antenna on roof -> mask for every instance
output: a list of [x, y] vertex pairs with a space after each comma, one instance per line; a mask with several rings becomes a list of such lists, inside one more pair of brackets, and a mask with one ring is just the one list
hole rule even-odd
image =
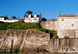
[[40, 13], [41, 18], [42, 16], [42, 14]]

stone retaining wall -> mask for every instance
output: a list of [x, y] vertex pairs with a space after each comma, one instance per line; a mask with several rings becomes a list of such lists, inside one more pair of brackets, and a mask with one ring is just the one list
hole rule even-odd
[[49, 45], [47, 46], [49, 46], [48, 50], [52, 52], [78, 52], [78, 39], [76, 38], [75, 40], [74, 38], [68, 39], [60, 38], [62, 39], [52, 39], [49, 41]]

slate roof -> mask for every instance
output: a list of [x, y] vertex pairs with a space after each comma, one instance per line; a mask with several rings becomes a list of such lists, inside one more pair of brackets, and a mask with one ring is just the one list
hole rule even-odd
[[52, 19], [49, 21], [57, 21], [57, 19]]
[[1, 16], [0, 17], [1, 18], [3, 18], [4, 17], [4, 18], [8, 16]]
[[8, 17], [6, 16], [0, 16], [0, 18], [8, 19]]
[[78, 17], [78, 15], [69, 14], [65, 14], [60, 16], [58, 17]]

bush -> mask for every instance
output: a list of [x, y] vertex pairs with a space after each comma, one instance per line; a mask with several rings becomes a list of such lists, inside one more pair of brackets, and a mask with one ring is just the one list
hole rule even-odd
[[57, 36], [55, 36], [55, 38], [60, 38]]

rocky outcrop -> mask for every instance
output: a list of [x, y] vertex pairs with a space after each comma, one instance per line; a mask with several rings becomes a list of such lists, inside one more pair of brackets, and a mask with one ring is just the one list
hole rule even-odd
[[[36, 48], [34, 49], [39, 48], [45, 49], [48, 47], [46, 47], [48, 44], [49, 38], [50, 40], [50, 35], [46, 33], [33, 29], [30, 29], [26, 30], [5, 30], [7, 31], [3, 30], [0, 30], [0, 52], [6, 51], [7, 52], [18, 50], [20, 50], [21, 51], [26, 49], [27, 48], [31, 49]], [[43, 48], [43, 46], [44, 46], [44, 47]]]

